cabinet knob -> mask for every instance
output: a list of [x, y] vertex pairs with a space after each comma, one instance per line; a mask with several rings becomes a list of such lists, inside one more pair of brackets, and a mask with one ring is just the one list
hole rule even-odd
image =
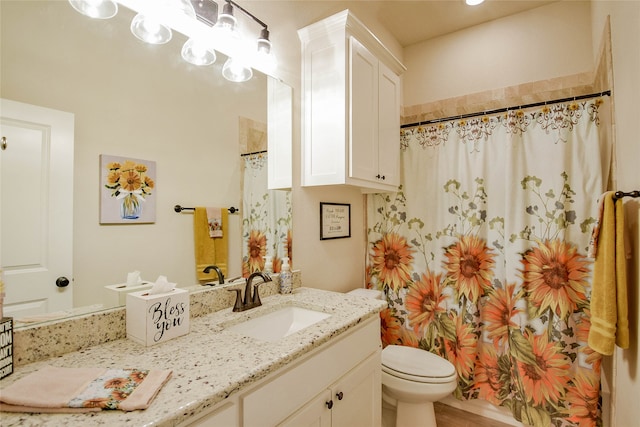
[[381, 177], [382, 180], [385, 180], [385, 176], [383, 174]]
[[338, 392], [340, 393], [336, 393], [336, 396], [339, 401], [341, 401], [343, 398], [344, 397], [343, 392]]
[[326, 407], [327, 405], [328, 409], [332, 409], [333, 405], [333, 401], [331, 400], [326, 402]]
[[377, 176], [376, 174], [376, 178], [379, 179], [381, 179], [379, 178], [381, 177], [379, 173]]

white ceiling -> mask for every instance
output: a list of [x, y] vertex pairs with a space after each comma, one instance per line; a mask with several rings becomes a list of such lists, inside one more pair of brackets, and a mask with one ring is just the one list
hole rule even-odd
[[[329, 11], [348, 8], [358, 15], [359, 11], [375, 17], [392, 34], [403, 47], [438, 36], [454, 32], [469, 27], [551, 3], [559, 0], [487, 0], [479, 6], [467, 6], [463, 0], [390, 0], [382, 1], [366, 0], [337, 1], [333, 0], [295, 0], [287, 7], [297, 9], [296, 16], [321, 14], [326, 11], [325, 15], [329, 16]], [[278, 1], [273, 1], [272, 6], [277, 7]]]

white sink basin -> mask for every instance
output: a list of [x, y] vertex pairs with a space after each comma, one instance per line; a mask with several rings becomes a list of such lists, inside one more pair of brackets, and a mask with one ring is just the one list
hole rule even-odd
[[265, 314], [231, 326], [225, 329], [244, 335], [261, 340], [273, 342], [310, 326], [331, 316], [332, 315], [323, 312], [292, 306], [279, 309], [279, 310]]

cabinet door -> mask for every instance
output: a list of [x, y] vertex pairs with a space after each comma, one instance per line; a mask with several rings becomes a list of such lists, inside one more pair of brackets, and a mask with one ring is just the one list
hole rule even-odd
[[400, 79], [397, 75], [382, 63], [379, 63], [379, 78], [378, 82], [379, 94], [379, 119], [378, 154], [379, 158], [378, 169], [381, 179], [385, 184], [397, 186], [400, 184], [400, 164], [399, 160], [400, 154]]
[[346, 132], [347, 100], [346, 84], [347, 82], [346, 49], [347, 44], [343, 34], [329, 32], [326, 37], [313, 39], [304, 45], [303, 56], [302, 140], [302, 186], [344, 184], [347, 172], [346, 162], [347, 151], [345, 147]]
[[381, 425], [381, 352], [378, 351], [357, 367], [340, 379], [332, 388], [332, 399], [334, 403], [332, 410], [332, 427], [365, 427]]
[[359, 42], [355, 38], [350, 37], [350, 106], [349, 118], [350, 122], [349, 131], [349, 177], [371, 181], [375, 181], [378, 174], [378, 153], [377, 149], [378, 141], [378, 59]]
[[[331, 411], [327, 402], [331, 401], [331, 390], [326, 390], [320, 394], [284, 421], [284, 422], [278, 425], [281, 427], [330, 427], [332, 422]], [[330, 406], [334, 406], [332, 402]]]

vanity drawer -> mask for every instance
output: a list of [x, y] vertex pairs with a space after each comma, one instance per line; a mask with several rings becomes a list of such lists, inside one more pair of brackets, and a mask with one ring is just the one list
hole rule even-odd
[[380, 335], [380, 325], [379, 316], [375, 316], [333, 343], [329, 343], [293, 365], [273, 374], [273, 379], [267, 381], [241, 398], [242, 403], [243, 427], [255, 426], [276, 425], [316, 396], [338, 379], [381, 348]]

